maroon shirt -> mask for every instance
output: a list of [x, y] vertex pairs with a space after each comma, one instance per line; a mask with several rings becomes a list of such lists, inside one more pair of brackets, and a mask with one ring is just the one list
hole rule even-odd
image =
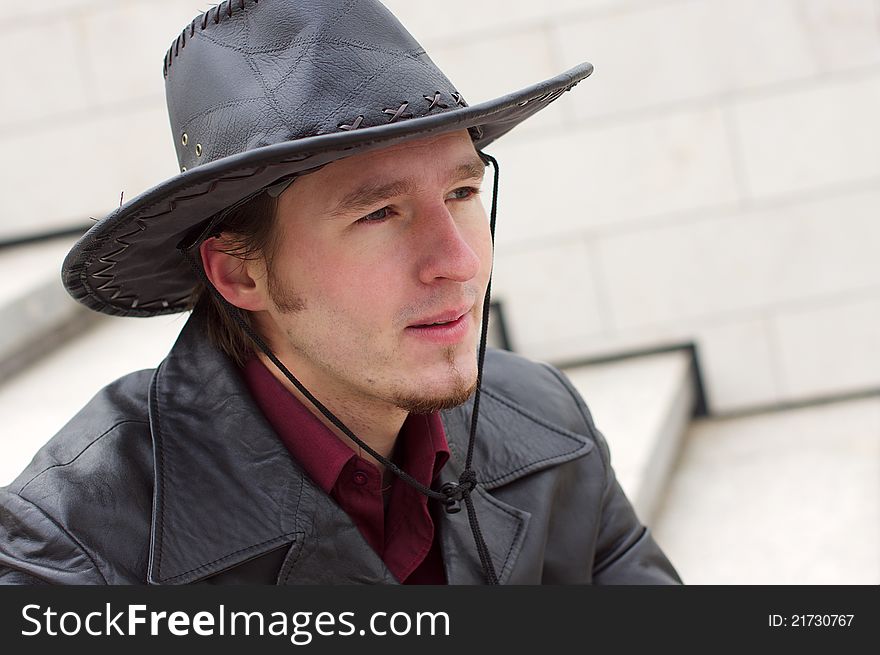
[[[395, 476], [390, 484], [387, 509], [383, 498], [381, 474], [376, 466], [353, 451], [277, 380], [258, 358], [252, 358], [242, 370], [244, 380], [257, 404], [292, 456], [316, 484], [332, 497], [352, 519], [366, 540], [398, 580], [405, 584], [446, 584], [446, 579], [438, 540], [426, 497]], [[397, 438], [393, 461], [425, 486], [430, 486], [450, 456], [444, 429], [438, 413], [426, 415], [409, 414]]]

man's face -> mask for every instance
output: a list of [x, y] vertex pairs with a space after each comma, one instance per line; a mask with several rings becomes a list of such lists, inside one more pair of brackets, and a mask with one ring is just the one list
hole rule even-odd
[[477, 194], [485, 171], [466, 130], [415, 141], [335, 162], [298, 180], [279, 197], [276, 246], [265, 282], [268, 310], [258, 317], [258, 324], [279, 357], [320, 400], [395, 406], [408, 411], [425, 412], [460, 404], [472, 393], [476, 378], [476, 353], [483, 299], [491, 270], [492, 250], [489, 223]]

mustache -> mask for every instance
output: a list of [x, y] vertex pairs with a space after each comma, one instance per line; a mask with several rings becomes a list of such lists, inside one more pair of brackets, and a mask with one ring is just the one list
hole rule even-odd
[[451, 308], [476, 305], [481, 292], [476, 285], [466, 284], [459, 289], [457, 293], [447, 293], [429, 298], [407, 307], [403, 310], [398, 317], [399, 324], [405, 327], [424, 316], [435, 314]]

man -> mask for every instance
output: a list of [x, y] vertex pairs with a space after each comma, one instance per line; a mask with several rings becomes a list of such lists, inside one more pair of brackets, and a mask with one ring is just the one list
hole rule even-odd
[[[173, 349], [156, 370], [131, 374], [105, 388], [44, 448], [16, 481], [0, 493], [0, 580], [12, 583], [373, 583], [442, 584], [677, 583], [678, 575], [633, 513], [610, 468], [608, 449], [578, 394], [556, 369], [485, 348], [498, 164], [480, 149], [590, 75], [590, 64], [497, 100], [470, 107], [397, 20], [377, 1], [227, 0], [188, 24], [165, 57], [166, 93], [182, 173], [130, 201], [91, 229], [66, 257], [63, 275], [70, 294], [93, 309], [115, 315], [145, 316], [196, 308]], [[487, 161], [495, 172], [491, 221], [479, 201]]]

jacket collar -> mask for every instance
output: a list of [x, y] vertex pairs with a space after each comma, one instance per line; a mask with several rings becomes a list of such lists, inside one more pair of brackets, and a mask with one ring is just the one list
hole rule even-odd
[[[187, 323], [174, 347], [154, 375], [150, 391], [150, 419], [154, 445], [155, 479], [148, 581], [152, 584], [182, 584], [198, 581], [278, 548], [291, 545], [277, 581], [282, 584], [394, 583], [394, 578], [345, 513], [314, 484], [290, 456], [252, 400], [234, 365], [203, 337], [198, 309]], [[553, 426], [484, 387], [474, 466], [480, 484], [473, 496], [477, 515], [501, 583], [510, 577], [525, 535], [530, 514], [498, 500], [486, 492], [533, 472], [583, 455], [593, 447], [587, 438]], [[449, 584], [478, 583], [483, 576], [465, 511], [452, 515], [442, 512], [438, 524]], [[463, 468], [472, 404], [442, 414], [452, 455], [436, 485], [457, 479]]]

